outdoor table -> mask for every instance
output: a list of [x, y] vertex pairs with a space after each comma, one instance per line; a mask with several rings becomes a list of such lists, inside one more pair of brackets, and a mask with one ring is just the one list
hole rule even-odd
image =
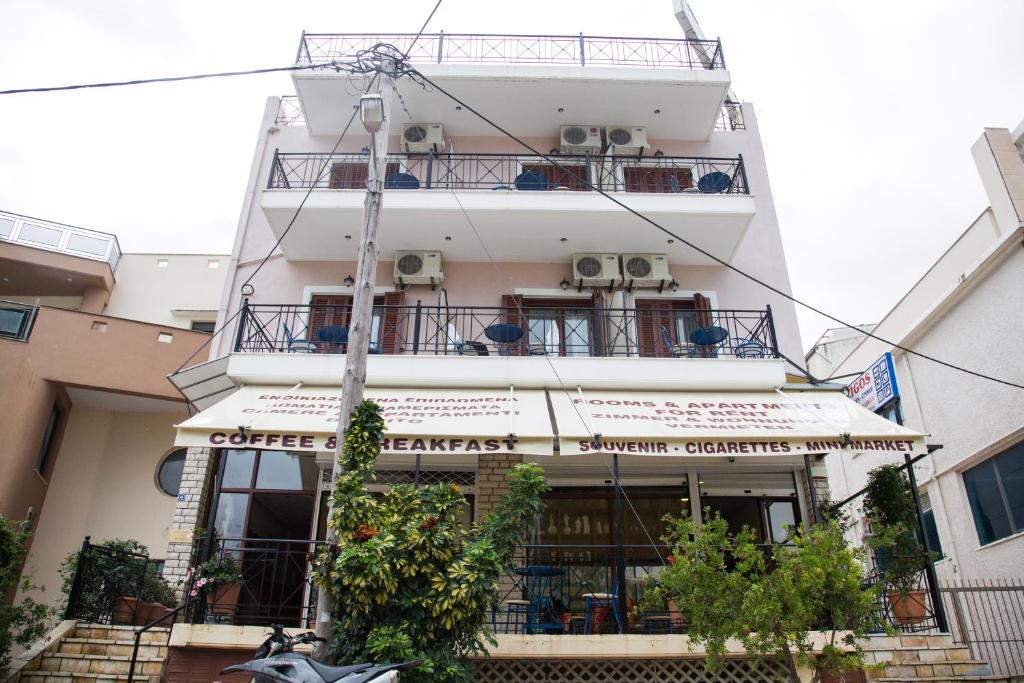
[[527, 625], [526, 629], [528, 633], [541, 632], [549, 630], [564, 632], [564, 626], [555, 614], [551, 591], [551, 583], [553, 578], [563, 576], [566, 572], [561, 567], [545, 565], [532, 565], [514, 568], [514, 572], [527, 579], [526, 591], [530, 604], [530, 609], [527, 615]]
[[485, 336], [496, 344], [498, 349], [499, 355], [510, 355], [511, 347], [520, 341], [524, 335], [523, 329], [516, 325], [508, 323], [497, 323], [489, 326], [484, 330]]
[[689, 341], [699, 349], [695, 350], [700, 357], [715, 357], [716, 354], [715, 347], [727, 339], [730, 333], [724, 328], [716, 326], [709, 326], [695, 329], [689, 334]]

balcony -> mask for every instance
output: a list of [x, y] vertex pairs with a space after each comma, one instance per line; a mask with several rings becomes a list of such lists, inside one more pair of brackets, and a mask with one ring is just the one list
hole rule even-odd
[[[370, 353], [384, 355], [468, 356], [539, 356], [633, 358], [726, 358], [749, 359], [779, 358], [771, 308], [763, 310], [661, 310], [534, 306], [508, 307], [417, 306], [374, 306], [371, 332]], [[345, 354], [352, 306], [247, 304], [240, 313], [235, 333], [234, 352], [258, 353]]]
[[[558, 167], [540, 156], [508, 154], [454, 154], [388, 155], [380, 245], [385, 256], [393, 250], [439, 248], [442, 235], [452, 237], [443, 244], [446, 259], [472, 261], [497, 260], [568, 260], [579, 247], [560, 237], [576, 234], [607, 251], [664, 251], [664, 235], [656, 230], [626, 230], [625, 225], [639, 220], [598, 192], [588, 191], [591, 185], [616, 194], [621, 201], [720, 258], [730, 259], [756, 212], [742, 157], [726, 158], [557, 155]], [[261, 197], [262, 209], [289, 260], [354, 260], [359, 240], [339, 240], [339, 229], [356, 236], [362, 217], [368, 158], [361, 154], [277, 153], [274, 157], [267, 186]], [[678, 264], [713, 265], [715, 261], [693, 250], [679, 250]]]
[[[329, 67], [330, 63], [351, 61], [357, 52], [382, 42], [394, 45], [426, 76], [524, 136], [549, 136], [561, 122], [594, 125], [645, 125], [653, 138], [706, 140], [731, 85], [719, 40], [590, 36], [466, 34], [423, 34], [414, 44], [414, 34], [306, 34], [302, 36], [296, 60], [298, 64]], [[359, 95], [348, 85], [349, 75], [326, 68], [297, 71], [292, 77], [313, 135], [338, 134], [343, 124], [336, 113], [349, 110]], [[459, 112], [447, 98], [404, 81], [398, 84], [406, 106], [415, 121], [442, 122], [450, 135], [495, 135], [493, 129], [469, 112]]]
[[115, 235], [0, 211], [0, 240], [44, 250], [107, 263], [112, 271], [116, 268], [121, 252]]

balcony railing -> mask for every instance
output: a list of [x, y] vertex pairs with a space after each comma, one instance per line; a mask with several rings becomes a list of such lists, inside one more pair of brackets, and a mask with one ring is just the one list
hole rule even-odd
[[718, 118], [716, 121], [715, 130], [724, 131], [745, 130], [746, 128], [743, 117], [742, 104], [737, 102], [731, 102], [727, 101], [723, 105]]
[[31, 333], [33, 325], [38, 314], [38, 307], [18, 302], [0, 300], [0, 338], [5, 338], [23, 341], [27, 340]]
[[[587, 191], [594, 187], [610, 192], [708, 194], [750, 194], [742, 156], [734, 158], [695, 157], [555, 155], [556, 165], [538, 156], [510, 154], [445, 153], [388, 154], [385, 183], [386, 189], [424, 190], [571, 191]], [[365, 190], [367, 177], [367, 154], [287, 153], [275, 152], [267, 189], [344, 189]]]
[[0, 240], [99, 261], [106, 261], [112, 269], [116, 268], [121, 252], [115, 235], [0, 211]]
[[[575, 306], [474, 307], [456, 306], [380, 305], [373, 307], [370, 353], [393, 355], [408, 354], [464, 356], [505, 355], [540, 355], [585, 357], [778, 358], [778, 348], [771, 310], [618, 309]], [[351, 305], [271, 305], [246, 303], [239, 315], [234, 343], [235, 352], [346, 353]]]
[[284, 95], [279, 97], [279, 105], [277, 114], [275, 120], [275, 125], [280, 127], [305, 125], [305, 119], [301, 104], [297, 96], [293, 95]]
[[688, 39], [552, 35], [450, 34], [422, 34], [417, 40], [415, 34], [341, 34], [303, 33], [296, 60], [300, 64], [323, 64], [349, 60], [358, 52], [379, 43], [393, 44], [414, 63], [483, 64], [552, 64], [618, 66], [653, 68], [726, 69], [720, 41]]

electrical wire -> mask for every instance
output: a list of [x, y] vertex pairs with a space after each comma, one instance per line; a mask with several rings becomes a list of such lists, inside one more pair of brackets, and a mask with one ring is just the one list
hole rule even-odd
[[[744, 271], [666, 228], [654, 220], [604, 191], [570, 168], [561, 165], [558, 161], [536, 149], [495, 122], [464, 101], [446, 90], [418, 71], [412, 68], [408, 69], [424, 82], [453, 101], [471, 112], [492, 127], [565, 173], [577, 179], [586, 186], [650, 225], [673, 238], [732, 271], [782, 297], [843, 326], [852, 327], [852, 325], [807, 303], [755, 276]], [[870, 332], [865, 332], [867, 336], [907, 353], [935, 363], [976, 377], [1019, 389], [1024, 389], [1023, 385], [966, 368], [914, 350], [883, 338]]]
[[436, 4], [420, 28], [404, 55], [404, 59], [408, 59], [411, 52], [439, 7], [442, 1], [443, 0], [437, 0]]
[[0, 90], [0, 95], [54, 92], [151, 84], [156, 83], [178, 82], [195, 80], [263, 74], [281, 72], [290, 72], [304, 70], [330, 68], [333, 64], [321, 65], [297, 65], [248, 70], [209, 73], [181, 76], [151, 78], [130, 80], [42, 87], [23, 88]]

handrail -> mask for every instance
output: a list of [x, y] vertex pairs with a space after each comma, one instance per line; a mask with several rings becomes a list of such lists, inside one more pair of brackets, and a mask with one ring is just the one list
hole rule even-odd
[[183, 604], [166, 613], [157, 619], [143, 626], [135, 631], [134, 640], [134, 644], [127, 677], [127, 682], [132, 683], [142, 634], [155, 626], [169, 617], [173, 617], [171, 624], [173, 626], [176, 621], [177, 615], [183, 611], [187, 605], [187, 600]]

